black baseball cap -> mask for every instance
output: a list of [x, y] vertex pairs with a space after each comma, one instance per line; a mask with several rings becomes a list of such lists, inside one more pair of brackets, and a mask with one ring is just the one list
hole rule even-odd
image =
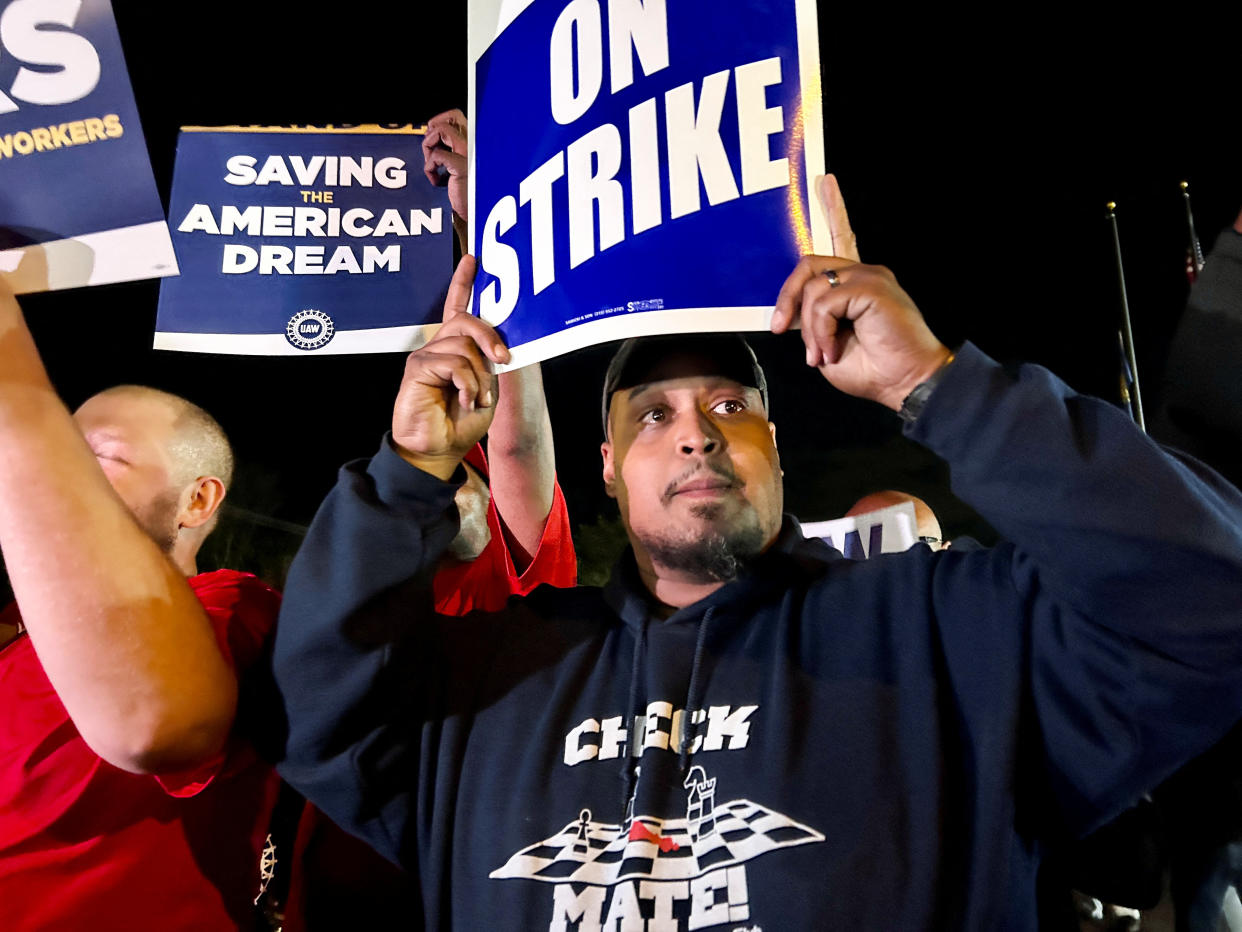
[[608, 430], [608, 415], [611, 397], [615, 392], [662, 378], [658, 373], [660, 363], [672, 355], [689, 354], [711, 361], [705, 372], [726, 377], [760, 392], [765, 412], [769, 403], [766, 377], [747, 341], [739, 333], [696, 333], [662, 335], [627, 339], [621, 344], [610, 363], [605, 376], [601, 404], [602, 425], [606, 437]]

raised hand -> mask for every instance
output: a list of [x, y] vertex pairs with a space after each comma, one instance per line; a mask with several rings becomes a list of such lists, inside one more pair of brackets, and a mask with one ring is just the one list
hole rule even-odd
[[804, 256], [780, 290], [771, 324], [773, 333], [783, 333], [800, 321], [808, 365], [818, 368], [829, 382], [845, 393], [877, 401], [896, 411], [913, 388], [931, 376], [950, 356], [950, 352], [931, 332], [918, 309], [887, 268], [859, 263], [856, 242], [835, 178], [830, 175], [821, 180], [818, 190], [837, 251], [848, 254], [840, 257]]
[[423, 139], [424, 171], [429, 181], [436, 186], [447, 186], [450, 204], [454, 214], [454, 224], [464, 224], [468, 216], [468, 149], [466, 117], [459, 108], [436, 115], [428, 121], [426, 134]]
[[496, 378], [488, 364], [509, 362], [509, 351], [490, 325], [465, 311], [476, 270], [475, 258], [465, 255], [458, 266], [448, 289], [443, 323], [434, 338], [409, 356], [394, 408], [392, 434], [397, 452], [411, 464], [444, 480], [450, 477], [465, 454], [485, 435], [494, 414], [498, 388]]

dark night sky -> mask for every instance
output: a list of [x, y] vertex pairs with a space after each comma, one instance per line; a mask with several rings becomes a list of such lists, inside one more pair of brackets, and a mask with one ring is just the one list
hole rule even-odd
[[[1167, 346], [1185, 298], [1182, 258], [1186, 237], [1178, 181], [1189, 178], [1205, 249], [1242, 206], [1236, 98], [1216, 105], [1202, 60], [1173, 48], [1184, 39], [1152, 35], [1146, 47], [1112, 51], [1108, 43], [1011, 12], [1009, 26], [982, 19], [905, 21], [894, 36], [890, 12], [821, 15], [828, 159], [839, 176], [866, 259], [891, 266], [945, 343], [969, 337], [999, 359], [1041, 361], [1080, 389], [1105, 394], [1115, 387], [1118, 298], [1103, 204], [1117, 200], [1144, 389], [1153, 404]], [[435, 112], [466, 103], [465, 3], [393, 19], [387, 3], [319, 8], [303, 4], [163, 4], [113, 2], [161, 195], [167, 204], [178, 125], [423, 121]], [[145, 282], [30, 297], [23, 302], [54, 379], [70, 405], [118, 380], [145, 382], [185, 394], [214, 411], [232, 434], [252, 485], [237, 496], [252, 509], [306, 522], [341, 461], [371, 452], [388, 421], [403, 357], [229, 358], [150, 351], [158, 284]], [[864, 491], [861, 468], [878, 477], [888, 464], [908, 459], [892, 415], [838, 395], [801, 364], [799, 341], [755, 340], [773, 382], [773, 408], [787, 473], [789, 507], [805, 518], [830, 517]], [[589, 521], [605, 505], [598, 480], [598, 383], [607, 353], [597, 348], [544, 365], [561, 471], [575, 521]]]

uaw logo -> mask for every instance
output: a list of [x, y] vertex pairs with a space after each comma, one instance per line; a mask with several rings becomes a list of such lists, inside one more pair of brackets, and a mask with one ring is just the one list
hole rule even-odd
[[632, 798], [623, 824], [601, 823], [587, 808], [555, 834], [515, 853], [504, 865], [488, 874], [492, 878], [542, 881], [553, 886], [550, 932], [609, 929], [696, 929], [725, 925], [731, 930], [751, 921], [746, 862], [771, 852], [824, 841], [823, 833], [744, 797], [716, 803], [716, 778], [709, 778], [701, 766], [693, 766], [685, 779], [686, 801], [684, 818], [662, 818], [633, 812]]
[[288, 321], [285, 332], [288, 342], [300, 350], [311, 351], [322, 348], [333, 338], [335, 331], [332, 319], [325, 313], [316, 309], [306, 309], [297, 313]]

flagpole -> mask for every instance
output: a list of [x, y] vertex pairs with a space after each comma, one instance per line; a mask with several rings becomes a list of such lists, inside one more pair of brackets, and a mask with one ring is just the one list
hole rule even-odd
[[[1142, 430], [1146, 432], [1137, 363], [1134, 350], [1134, 345], [1117, 221], [1115, 213], [1116, 203], [1111, 201], [1106, 206], [1112, 234], [1121, 301], [1122, 323], [1121, 335], [1125, 361], [1129, 368], [1130, 380], [1133, 386], [1132, 397], [1129, 402], [1134, 420]], [[1124, 381], [1126, 375], [1123, 370], [1122, 377]]]
[[1132, 420], [1136, 419], [1133, 398], [1131, 391], [1131, 375], [1124, 344], [1124, 337], [1122, 331], [1118, 328], [1117, 335], [1118, 340], [1119, 388], [1119, 394], [1127, 412], [1131, 416]]

